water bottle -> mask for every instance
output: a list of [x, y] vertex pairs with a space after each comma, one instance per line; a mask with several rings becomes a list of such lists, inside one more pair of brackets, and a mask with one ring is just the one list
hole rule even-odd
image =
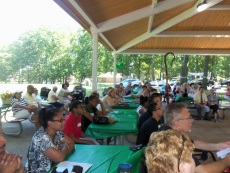
[[118, 169], [118, 173], [132, 173], [132, 164], [128, 163], [121, 163], [120, 165], [119, 163]]

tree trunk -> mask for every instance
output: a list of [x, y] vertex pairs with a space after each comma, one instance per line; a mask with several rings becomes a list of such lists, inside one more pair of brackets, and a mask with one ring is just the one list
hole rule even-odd
[[186, 82], [187, 82], [188, 70], [189, 57], [190, 56], [186, 55], [184, 57], [183, 65], [181, 69], [181, 73], [180, 84], [182, 84]]
[[154, 54], [152, 57], [152, 65], [151, 63], [152, 69], [151, 67], [152, 71], [152, 80], [155, 80], [154, 67]]
[[141, 64], [141, 61], [139, 56], [137, 57], [138, 59], [138, 79], [140, 79], [141, 73], [140, 69], [141, 67], [140, 68]]
[[207, 89], [207, 85], [208, 81], [207, 77], [208, 73], [208, 65], [210, 56], [209, 58], [209, 56], [205, 56], [204, 59], [204, 73], [202, 85], [206, 91]]

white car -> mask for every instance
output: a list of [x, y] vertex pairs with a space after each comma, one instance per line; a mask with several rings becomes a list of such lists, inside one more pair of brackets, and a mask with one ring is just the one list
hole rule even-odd
[[134, 86], [134, 88], [138, 86], [141, 81], [142, 86], [143, 84], [143, 82], [138, 79], [126, 79], [120, 82], [121, 83], [122, 83], [125, 88], [128, 84], [128, 82], [131, 82], [132, 86]]

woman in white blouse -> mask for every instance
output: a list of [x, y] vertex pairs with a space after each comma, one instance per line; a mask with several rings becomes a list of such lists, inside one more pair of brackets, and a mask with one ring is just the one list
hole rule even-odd
[[102, 98], [102, 102], [104, 105], [106, 109], [111, 109], [112, 106], [119, 105], [117, 104], [121, 101], [119, 100], [123, 100], [120, 98], [116, 98], [116, 90], [112, 88], [112, 89], [109, 90], [106, 95]]

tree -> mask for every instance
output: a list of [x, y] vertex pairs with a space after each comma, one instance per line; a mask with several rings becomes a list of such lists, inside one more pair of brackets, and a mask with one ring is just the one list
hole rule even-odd
[[183, 59], [184, 60], [183, 63], [181, 70], [181, 76], [180, 83], [182, 84], [186, 82], [187, 82], [188, 71], [188, 67], [189, 57], [188, 55], [185, 55]]

